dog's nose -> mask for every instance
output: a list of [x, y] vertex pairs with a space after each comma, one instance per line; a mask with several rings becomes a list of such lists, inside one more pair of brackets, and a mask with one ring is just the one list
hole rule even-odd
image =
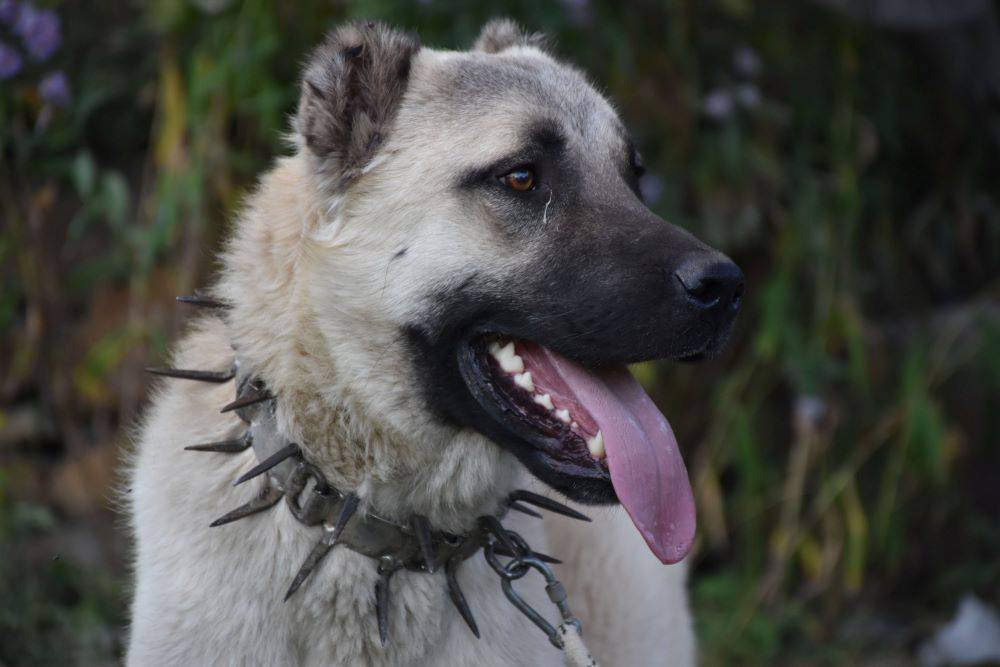
[[684, 260], [673, 274], [681, 285], [690, 303], [700, 309], [710, 311], [717, 314], [735, 314], [740, 308], [745, 285], [743, 273], [735, 263], [720, 254], [700, 253]]

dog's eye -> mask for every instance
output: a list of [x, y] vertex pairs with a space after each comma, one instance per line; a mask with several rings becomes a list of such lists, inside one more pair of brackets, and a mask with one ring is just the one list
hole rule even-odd
[[525, 168], [518, 168], [504, 175], [500, 179], [505, 186], [519, 192], [526, 192], [535, 188], [535, 174], [531, 169]]

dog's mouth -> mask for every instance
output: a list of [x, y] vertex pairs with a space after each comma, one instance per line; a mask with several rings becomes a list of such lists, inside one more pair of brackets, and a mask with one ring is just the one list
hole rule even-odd
[[503, 431], [515, 454], [539, 477], [548, 482], [580, 500], [620, 500], [652, 551], [665, 563], [679, 562], [691, 548], [695, 530], [695, 509], [687, 472], [669, 423], [624, 365], [589, 368], [537, 343], [489, 332], [475, 337], [459, 352], [463, 380], [481, 407]]

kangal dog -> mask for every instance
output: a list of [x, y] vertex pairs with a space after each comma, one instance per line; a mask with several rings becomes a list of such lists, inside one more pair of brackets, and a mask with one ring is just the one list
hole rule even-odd
[[[722, 346], [740, 304], [743, 276], [728, 258], [649, 212], [638, 191], [641, 161], [616, 112], [578, 71], [552, 58], [541, 39], [506, 21], [493, 21], [468, 52], [425, 49], [414, 36], [376, 23], [351, 23], [333, 31], [305, 64], [293, 134], [295, 150], [265, 175], [234, 226], [215, 286], [189, 300], [207, 307], [175, 350], [173, 366], [152, 399], [131, 469], [130, 516], [138, 544], [128, 662], [132, 665], [555, 665], [564, 662], [558, 637], [545, 633], [508, 599], [500, 582], [554, 624], [575, 615], [594, 657], [610, 665], [691, 665], [695, 653], [682, 560], [694, 540], [694, 506], [688, 478], [670, 427], [624, 366], [649, 359], [698, 360]], [[569, 614], [561, 616], [536, 572], [551, 569], [566, 588]], [[540, 509], [573, 514], [555, 498], [591, 505], [589, 523]]]

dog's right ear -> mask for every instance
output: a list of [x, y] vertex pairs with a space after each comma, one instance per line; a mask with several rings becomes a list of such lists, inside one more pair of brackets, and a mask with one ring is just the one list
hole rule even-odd
[[525, 30], [513, 20], [506, 18], [494, 18], [485, 24], [472, 48], [475, 51], [480, 51], [488, 53], [499, 53], [509, 48], [517, 46], [531, 46], [545, 51], [550, 45], [548, 36], [541, 33], [532, 33]]
[[383, 141], [406, 89], [412, 58], [421, 46], [415, 36], [377, 22], [355, 22], [329, 32], [324, 43], [314, 50], [305, 67], [295, 127], [309, 151], [321, 160], [326, 176], [334, 175], [336, 187], [343, 187], [358, 176], [375, 155]]

